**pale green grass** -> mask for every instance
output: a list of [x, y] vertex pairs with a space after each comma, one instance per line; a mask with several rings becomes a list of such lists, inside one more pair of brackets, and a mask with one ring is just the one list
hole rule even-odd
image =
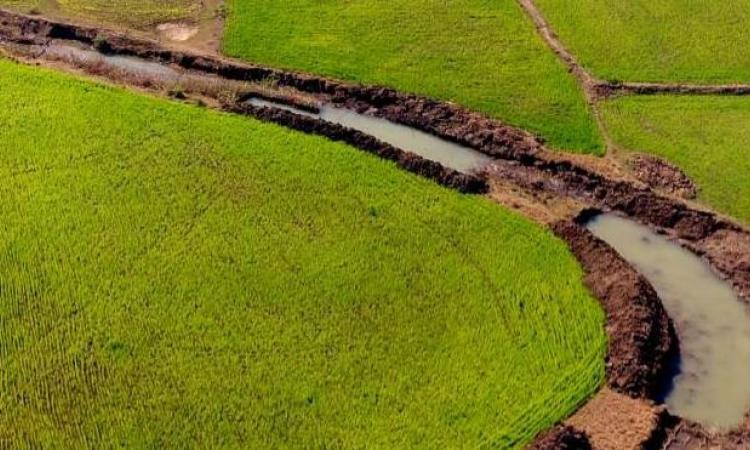
[[335, 0], [322, 2], [318, 0], [230, 0], [224, 47], [227, 54], [255, 62], [295, 69], [371, 84], [387, 85], [401, 90], [453, 101], [537, 133], [547, 139], [554, 148], [599, 154], [603, 148], [596, 126], [574, 79], [535, 33], [533, 26], [514, 0], [390, 0]]
[[54, 447], [402, 448], [518, 447], [584, 402], [603, 380], [605, 341], [602, 311], [583, 286], [581, 269], [562, 243], [549, 233], [483, 198], [462, 196], [349, 147], [250, 120], [98, 86], [57, 74], [0, 61], [0, 442], [11, 446]]
[[535, 0], [557, 34], [583, 64], [601, 78], [613, 80], [664, 82], [724, 83], [739, 82], [750, 83], [750, 38], [750, 2], [745, 0], [709, 1], [683, 0], [630, 0], [626, 1], [604, 0]]
[[650, 96], [646, 97], [627, 97], [605, 102], [603, 110], [607, 125], [618, 146], [635, 151], [641, 151], [664, 157], [681, 167], [700, 187], [699, 199], [709, 205], [750, 225], [750, 126], [750, 98], [723, 97]]
[[112, 24], [129, 26], [141, 28], [172, 20], [193, 19], [203, 12], [204, 4], [201, 0], [55, 0], [0, 0], [0, 7], [10, 7], [25, 12], [35, 11], [49, 15], [91, 21], [99, 21]]

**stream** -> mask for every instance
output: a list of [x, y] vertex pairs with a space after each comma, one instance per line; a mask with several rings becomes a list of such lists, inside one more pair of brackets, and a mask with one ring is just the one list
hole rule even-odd
[[609, 244], [648, 279], [657, 292], [674, 323], [680, 342], [680, 355], [676, 365], [676, 374], [670, 386], [666, 386], [663, 399], [671, 412], [710, 427], [726, 429], [741, 423], [750, 405], [750, 314], [728, 283], [719, 278], [704, 261], [697, 256], [642, 225], [614, 214], [601, 214], [586, 225], [592, 233]]

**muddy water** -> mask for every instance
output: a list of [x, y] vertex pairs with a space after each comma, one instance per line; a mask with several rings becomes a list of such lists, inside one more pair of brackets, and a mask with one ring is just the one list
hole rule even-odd
[[[460, 172], [471, 173], [478, 171], [492, 162], [491, 158], [472, 149], [438, 138], [427, 133], [379, 118], [363, 115], [350, 110], [325, 105], [321, 106], [319, 114], [310, 113], [297, 108], [257, 98], [252, 98], [247, 101], [256, 106], [278, 108], [302, 115], [321, 119], [363, 132], [400, 149], [414, 153]], [[87, 65], [103, 64], [126, 73], [166, 83], [179, 83], [182, 79], [207, 79], [198, 75], [187, 75], [169, 66], [128, 56], [105, 55], [89, 48], [85, 48], [65, 42], [53, 42], [41, 48], [47, 57], [56, 58]]]
[[728, 284], [716, 276], [701, 259], [644, 226], [612, 214], [604, 214], [593, 219], [587, 226], [594, 234], [608, 243], [641, 272], [654, 286], [675, 324], [680, 341], [679, 371], [665, 395], [665, 402], [673, 413], [711, 427], [728, 428], [741, 423], [750, 406], [750, 315]]
[[49, 56], [90, 65], [101, 63], [131, 74], [141, 76], [152, 78], [164, 81], [177, 81], [181, 76], [178, 71], [162, 64], [146, 61], [135, 57], [111, 55], [104, 55], [94, 50], [86, 49], [66, 44], [56, 43], [52, 42], [44, 48], [44, 53]]
[[379, 118], [363, 115], [350, 110], [335, 107], [328, 105], [321, 106], [319, 114], [313, 114], [285, 105], [260, 99], [254, 98], [248, 101], [255, 106], [274, 107], [310, 117], [314, 117], [357, 130], [374, 137], [397, 148], [417, 154], [423, 157], [440, 163], [459, 172], [470, 173], [481, 169], [492, 162], [491, 158], [472, 149], [438, 138], [427, 133]]
[[291, 106], [254, 97], [255, 98], [250, 98], [247, 102], [254, 106], [261, 107], [275, 108], [291, 112], [300, 115], [316, 118], [320, 118], [320, 115], [313, 113]]

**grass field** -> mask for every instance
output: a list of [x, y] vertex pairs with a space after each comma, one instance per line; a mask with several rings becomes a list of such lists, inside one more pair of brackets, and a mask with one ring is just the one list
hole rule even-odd
[[112, 0], [0, 0], [0, 6], [11, 7], [26, 12], [34, 10], [47, 14], [58, 15], [89, 20], [103, 21], [114, 24], [138, 27], [145, 27], [166, 21], [193, 18], [202, 13], [203, 1], [199, 0], [117, 0], [115, 7]]
[[514, 0], [487, 1], [483, 0], [393, 0], [386, 3], [376, 0], [336, 1], [299, 0], [284, 2], [273, 0], [228, 0], [229, 11], [224, 46], [229, 55], [275, 66], [297, 69], [370, 84], [382, 84], [402, 90], [454, 101], [534, 132], [546, 138], [553, 147], [574, 151], [599, 153], [603, 147], [594, 122], [575, 81], [536, 34], [532, 25]]
[[610, 130], [618, 146], [637, 151], [642, 151], [664, 157], [681, 167], [700, 187], [699, 198], [710, 206], [750, 224], [750, 130], [750, 98], [722, 97], [650, 96], [646, 97], [627, 97], [606, 102], [603, 109]]
[[601, 78], [613, 80], [636, 81], [687, 81], [701, 83], [724, 83], [739, 82], [750, 83], [750, 48], [746, 44], [750, 39], [750, 1], [642, 0], [617, 1], [607, 0], [535, 0], [558, 35], [583, 64]]
[[243, 118], [141, 96], [0, 60], [0, 427], [0, 442], [14, 446], [121, 447], [436, 447], [517, 446], [570, 412], [596, 389], [603, 379], [605, 340], [602, 311], [582, 286], [580, 269], [563, 244], [546, 231], [484, 199], [461, 195], [398, 169], [394, 165], [345, 146]]

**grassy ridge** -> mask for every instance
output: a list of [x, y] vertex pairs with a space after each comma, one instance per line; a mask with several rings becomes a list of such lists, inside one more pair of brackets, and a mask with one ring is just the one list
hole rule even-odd
[[608, 127], [618, 145], [630, 150], [647, 152], [666, 158], [681, 167], [700, 187], [699, 199], [719, 210], [750, 224], [750, 129], [747, 125], [750, 121], [750, 99], [745, 98], [723, 97], [650, 96], [646, 97], [627, 97], [606, 102], [603, 108]]
[[402, 90], [454, 101], [535, 132], [548, 139], [551, 145], [562, 149], [596, 153], [603, 151], [601, 140], [576, 82], [536, 34], [531, 24], [515, 1], [455, 0], [437, 2], [428, 0], [393, 0], [386, 3], [375, 0], [337, 1], [298, 0], [283, 2], [275, 0], [228, 0], [229, 11], [224, 44], [226, 53], [260, 63], [302, 70], [370, 84], [383, 84]]
[[481, 198], [463, 196], [397, 169], [394, 165], [341, 145], [238, 117], [144, 97], [0, 60], [0, 355], [0, 442], [43, 446], [208, 447], [411, 447], [518, 446], [571, 411], [599, 385], [603, 377], [603, 313], [582, 286], [580, 269], [563, 244], [547, 232]]
[[558, 35], [583, 64], [601, 78], [630, 81], [717, 83], [750, 82], [750, 49], [746, 44], [750, 39], [750, 1], [640, 0], [619, 1], [605, 0], [535, 0]]

